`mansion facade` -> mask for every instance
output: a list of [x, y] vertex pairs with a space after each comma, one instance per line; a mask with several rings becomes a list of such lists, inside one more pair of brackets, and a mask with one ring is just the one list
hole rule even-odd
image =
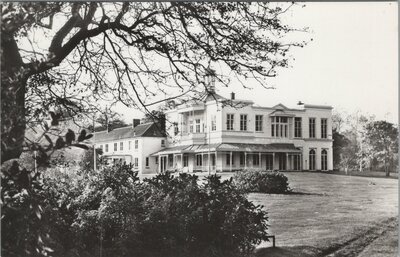
[[302, 170], [319, 171], [328, 171], [333, 169], [332, 136], [332, 106], [325, 106], [304, 104], [297, 109], [288, 108], [281, 104], [270, 107], [263, 107], [255, 105], [253, 101], [236, 99], [233, 92], [230, 98], [225, 98], [215, 93], [210, 93], [201, 100], [179, 105], [165, 112], [168, 123], [173, 125], [167, 126], [167, 147], [152, 154], [157, 163], [156, 172], [175, 171], [191, 172], [198, 171], [218, 172], [248, 169], [291, 171]]

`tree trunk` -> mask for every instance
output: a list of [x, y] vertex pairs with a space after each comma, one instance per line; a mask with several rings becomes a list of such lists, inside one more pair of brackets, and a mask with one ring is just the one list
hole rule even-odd
[[384, 163], [385, 167], [385, 173], [386, 177], [389, 177], [390, 175], [390, 170], [388, 166], [386, 159], [385, 161], [385, 165]]
[[27, 81], [27, 71], [23, 69], [23, 62], [18, 50], [17, 43], [13, 35], [7, 35], [6, 33], [2, 33], [1, 42], [1, 49], [2, 53], [1, 58], [1, 130], [1, 163], [11, 159], [18, 158], [22, 152], [23, 143], [24, 141], [26, 120], [25, 119], [25, 93]]

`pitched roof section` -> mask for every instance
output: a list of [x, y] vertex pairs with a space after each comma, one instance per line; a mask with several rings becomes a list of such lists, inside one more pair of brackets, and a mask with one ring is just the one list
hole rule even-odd
[[246, 152], [255, 153], [259, 152], [270, 153], [278, 152], [289, 153], [301, 153], [301, 150], [293, 145], [295, 144], [285, 143], [259, 144], [232, 143], [219, 143], [217, 144], [212, 144], [190, 145], [178, 146], [167, 148], [152, 154], [152, 156], [164, 155], [178, 153], [194, 153], [211, 151], [224, 152]]
[[288, 110], [288, 108], [286, 106], [281, 103], [278, 104], [272, 107], [274, 109], [279, 109]]
[[113, 130], [108, 132], [107, 134], [107, 130], [94, 133], [94, 137], [93, 137], [95, 142], [102, 142], [111, 141], [130, 138], [145, 137], [164, 137], [162, 132], [155, 123], [150, 123], [139, 124], [134, 128], [130, 126], [119, 128]]

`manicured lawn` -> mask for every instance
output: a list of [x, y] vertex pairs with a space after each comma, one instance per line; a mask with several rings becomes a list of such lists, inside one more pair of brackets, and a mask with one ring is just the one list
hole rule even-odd
[[[249, 194], [249, 199], [255, 203], [263, 205], [269, 213], [269, 234], [276, 236], [277, 248], [272, 248], [271, 242], [264, 242], [257, 248], [257, 257], [311, 257], [334, 256], [386, 257], [397, 256], [398, 220], [398, 179], [354, 176], [346, 176], [338, 174], [313, 173], [309, 172], [283, 172], [288, 177], [290, 186], [295, 193], [282, 195]], [[228, 179], [233, 176], [233, 173], [218, 173], [224, 179]], [[200, 179], [208, 175], [208, 173], [197, 173]]]
[[289, 183], [295, 192], [300, 192], [305, 194], [280, 195], [250, 194], [249, 199], [258, 204], [264, 205], [269, 214], [270, 222], [269, 234], [275, 234], [278, 248], [274, 249], [268, 248], [271, 244], [267, 242], [260, 245], [259, 256], [323, 256], [333, 254], [330, 256], [357, 256], [362, 253], [362, 256], [397, 256], [397, 243], [398, 189], [398, 180], [381, 178], [361, 177], [334, 175], [318, 173], [300, 173], [288, 172]]

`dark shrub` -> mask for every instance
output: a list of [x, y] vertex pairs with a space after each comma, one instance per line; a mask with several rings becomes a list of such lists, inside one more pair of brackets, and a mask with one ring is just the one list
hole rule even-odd
[[102, 256], [155, 256], [176, 257], [191, 256], [195, 257], [216, 256], [245, 256], [251, 254], [257, 244], [266, 239], [267, 231], [267, 214], [261, 207], [249, 202], [243, 192], [236, 187], [232, 180], [222, 181], [219, 176], [210, 176], [201, 181], [195, 175], [181, 174], [177, 175], [161, 174], [141, 182], [128, 166], [107, 167], [96, 173], [86, 174], [79, 172], [72, 174], [56, 172], [44, 180], [44, 194], [52, 200], [46, 202], [45, 210], [43, 216], [52, 216], [47, 219], [50, 229], [49, 234], [52, 239], [48, 244], [54, 251], [53, 256], [99, 256], [101, 250]]
[[279, 172], [273, 171], [246, 170], [237, 172], [234, 176], [234, 181], [239, 189], [245, 192], [254, 192], [276, 194], [283, 193], [287, 193], [291, 191], [289, 186], [288, 179], [285, 175]]

